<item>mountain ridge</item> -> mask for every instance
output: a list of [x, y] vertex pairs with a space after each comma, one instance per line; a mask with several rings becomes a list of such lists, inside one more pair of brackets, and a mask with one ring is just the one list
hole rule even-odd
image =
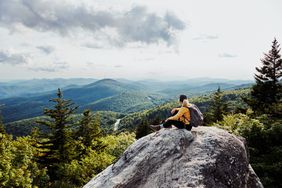
[[[160, 104], [169, 100], [172, 100], [180, 94], [185, 94], [190, 97], [192, 96], [199, 95], [214, 91], [217, 89], [217, 84], [212, 83], [201, 86], [193, 87], [184, 81], [175, 83], [173, 82], [165, 83], [167, 82], [151, 82], [149, 81], [143, 82], [108, 79], [103, 79], [84, 85], [72, 85], [72, 87], [68, 86], [63, 90], [63, 94], [66, 99], [71, 99], [77, 105], [81, 107], [80, 110], [83, 110], [84, 107], [89, 107], [94, 110], [97, 110], [93, 107], [99, 105], [98, 110], [113, 110], [109, 104], [110, 102], [117, 102], [113, 105], [121, 104], [124, 108], [114, 110], [115, 111], [120, 112], [126, 112], [130, 113]], [[17, 97], [12, 97], [4, 99], [0, 99], [0, 104], [4, 104], [2, 111], [5, 123], [37, 116], [42, 115], [43, 109], [52, 105], [48, 100], [55, 97], [56, 90], [52, 90], [44, 93], [38, 93], [31, 95], [24, 95]], [[226, 85], [223, 89], [231, 87], [236, 88], [245, 87], [245, 85], [239, 85], [226, 83]], [[128, 97], [124, 97], [123, 93], [129, 93]], [[109, 108], [101, 107], [102, 103]], [[136, 93], [139, 93], [140, 97], [136, 97]], [[154, 95], [159, 97], [149, 97]], [[112, 100], [105, 101], [107, 98]], [[203, 83], [208, 81], [199, 81]], [[133, 103], [132, 107], [128, 106]], [[124, 106], [127, 106], [128, 111]]]

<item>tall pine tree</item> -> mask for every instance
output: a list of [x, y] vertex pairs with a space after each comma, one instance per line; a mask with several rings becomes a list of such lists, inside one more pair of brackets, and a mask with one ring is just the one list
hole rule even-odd
[[82, 138], [82, 141], [86, 148], [92, 145], [92, 141], [95, 140], [97, 140], [98, 137], [100, 137], [102, 132], [100, 126], [100, 120], [99, 115], [97, 112], [95, 116], [92, 114], [91, 110], [86, 110], [83, 112], [83, 116], [80, 122], [80, 126], [76, 135], [78, 137]]
[[6, 134], [6, 133], [2, 120], [1, 109], [2, 105], [0, 105], [0, 133], [5, 134]]
[[6, 134], [6, 132], [3, 124], [1, 118], [0, 119], [0, 134]]
[[50, 101], [55, 103], [54, 107], [50, 109], [44, 109], [44, 113], [48, 118], [36, 122], [40, 124], [49, 127], [50, 132], [42, 134], [40, 139], [38, 139], [38, 143], [41, 153], [39, 156], [39, 162], [48, 168], [48, 174], [50, 177], [51, 181], [54, 180], [59, 179], [58, 174], [58, 165], [61, 163], [66, 163], [71, 162], [72, 158], [71, 154], [73, 153], [71, 148], [73, 148], [72, 143], [72, 133], [74, 130], [74, 125], [72, 116], [78, 107], [73, 104], [71, 100], [65, 100], [62, 93], [60, 89], [58, 89], [57, 98], [51, 99]]
[[[140, 125], [136, 128], [135, 135], [136, 133], [136, 139], [142, 138], [143, 137], [153, 132], [151, 128], [149, 126], [149, 121], [146, 119], [149, 117], [145, 117], [142, 121]], [[158, 122], [159, 124], [159, 121]]]
[[282, 71], [282, 61], [280, 53], [281, 48], [276, 39], [273, 40], [271, 49], [269, 52], [264, 54], [266, 56], [261, 60], [262, 66], [260, 67], [256, 67], [257, 72], [255, 75], [256, 84], [252, 87], [251, 94], [251, 98], [245, 100], [257, 114], [266, 114], [277, 115], [282, 112], [278, 108], [282, 98], [282, 87], [281, 83]]
[[205, 114], [205, 124], [209, 124], [215, 122], [220, 121], [223, 119], [223, 115], [226, 114], [227, 109], [227, 105], [225, 101], [224, 103], [223, 97], [223, 93], [220, 88], [219, 86], [217, 90], [213, 95], [212, 100], [209, 106], [209, 108], [207, 112]]

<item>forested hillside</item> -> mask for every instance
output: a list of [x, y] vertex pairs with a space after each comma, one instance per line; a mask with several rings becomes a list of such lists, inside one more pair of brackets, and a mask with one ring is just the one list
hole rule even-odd
[[[48, 119], [48, 117], [44, 116], [38, 116], [38, 117], [26, 119], [21, 120], [9, 123], [8, 123], [4, 125], [7, 133], [12, 135], [15, 136], [25, 136], [31, 134], [33, 128], [39, 128], [40, 131], [44, 132], [48, 132], [49, 128], [45, 126], [40, 125], [36, 122], [39, 120]], [[115, 122], [116, 122], [118, 118], [121, 118], [126, 115], [124, 115], [119, 113], [108, 111], [98, 111], [94, 112], [98, 115], [99, 115], [101, 128], [107, 133], [109, 132], [113, 132], [113, 126]], [[82, 117], [82, 114], [75, 114], [71, 116], [77, 121]]]
[[[106, 110], [118, 112], [135, 111], [156, 105], [156, 104], [160, 104], [166, 100], [165, 98], [158, 94], [152, 94], [148, 92], [143, 92], [140, 87], [135, 85], [122, 83], [115, 80], [109, 79], [104, 79], [93, 83], [86, 85], [68, 89], [64, 90], [64, 96], [73, 100], [79, 107], [80, 112], [87, 108], [93, 109], [94, 111], [101, 110]], [[39, 116], [42, 116], [44, 107], [49, 107], [50, 105], [48, 99], [54, 97], [54, 92], [50, 93], [42, 95], [34, 96], [26, 96], [14, 98], [9, 98], [0, 100], [0, 104], [3, 104], [2, 108], [3, 120], [5, 123]], [[132, 107], [136, 106], [136, 108]]]
[[[153, 124], [165, 119], [171, 115], [171, 109], [179, 106], [177, 100], [172, 100], [172, 101], [155, 107], [150, 109], [147, 109], [143, 111], [130, 114], [121, 119], [119, 126], [120, 131], [126, 130], [135, 131], [138, 126], [144, 124]], [[238, 89], [240, 90], [226, 91], [222, 92], [222, 100], [228, 104], [228, 109], [226, 109], [226, 113], [234, 113], [247, 108], [247, 105], [243, 102], [242, 97], [246, 96], [249, 92], [249, 89]], [[206, 95], [195, 97], [190, 98], [189, 101], [196, 104], [200, 108], [203, 113], [207, 112], [210, 105], [211, 105], [213, 98], [213, 94], [206, 94]]]
[[[87, 182], [90, 178], [98, 173], [118, 158], [121, 154], [134, 140], [134, 133], [129, 133], [125, 132], [118, 134], [110, 134], [112, 131], [112, 127], [105, 127], [113, 124], [119, 115], [112, 112], [101, 112], [93, 114], [90, 110], [86, 110], [80, 115], [76, 115], [77, 106], [70, 100], [65, 99], [59, 89], [56, 98], [51, 99], [52, 103], [51, 107], [44, 110], [44, 117], [40, 117], [16, 123], [7, 128], [7, 130], [14, 131], [16, 135], [9, 135], [0, 121], [0, 171], [0, 183], [1, 187], [79, 187]], [[31, 127], [33, 131], [27, 136], [20, 136], [13, 138], [12, 136], [27, 134]], [[36, 126], [32, 125], [36, 122]]]
[[[164, 119], [170, 115], [170, 109], [178, 106], [179, 105], [176, 100], [172, 100], [169, 102], [165, 102], [161, 105], [157, 105], [162, 101], [157, 94], [157, 96], [152, 95], [148, 96], [144, 94], [140, 93], [123, 93], [120, 95], [103, 99], [102, 99], [88, 106], [84, 106], [83, 108], [92, 110], [97, 112], [101, 119], [101, 128], [108, 132], [113, 132], [113, 126], [117, 119], [121, 119], [118, 127], [118, 131], [135, 131], [136, 127], [145, 122], [148, 123], [156, 123]], [[41, 119], [47, 118], [43, 116], [39, 116], [37, 117], [20, 120], [14, 122], [6, 123], [5, 126], [7, 132], [16, 136], [22, 136], [27, 135], [31, 133], [32, 128], [38, 127], [43, 131], [49, 130], [45, 127], [40, 126], [35, 122]], [[250, 89], [238, 89], [240, 90], [226, 91], [223, 92], [223, 98], [228, 104], [228, 112], [234, 112], [246, 108], [246, 106], [243, 102], [241, 97], [246, 96]], [[192, 97], [190, 101], [198, 105], [200, 109], [205, 113], [211, 102], [213, 94], [206, 94], [198, 97]], [[82, 115], [78, 114], [72, 116], [76, 119], [79, 119]], [[154, 104], [153, 101], [158, 101], [158, 103]], [[120, 111], [124, 113], [114, 112], [116, 111]]]
[[[205, 79], [181, 81], [168, 82], [156, 81], [135, 81], [125, 80], [104, 79], [85, 85], [69, 86], [62, 89], [65, 97], [73, 100], [79, 107], [80, 112], [88, 108], [94, 111], [112, 111], [122, 113], [129, 113], [136, 112], [159, 105], [176, 98], [179, 93], [184, 93], [190, 96], [195, 96], [210, 93], [216, 90], [218, 86], [221, 86], [223, 90], [232, 90], [235, 88], [243, 88], [249, 86], [244, 83], [250, 83], [250, 81], [239, 81], [221, 80]], [[3, 121], [6, 123], [26, 119], [43, 115], [43, 109], [50, 106], [48, 99], [54, 97], [56, 90], [40, 93], [45, 90], [38, 88], [36, 93], [32, 95], [24, 94], [20, 94], [20, 97], [12, 97], [4, 99], [0, 99], [0, 103], [2, 106]], [[40, 83], [39, 79], [36, 86], [41, 87], [46, 86], [45, 82]], [[60, 84], [59, 80], [58, 83], [53, 85]], [[56, 81], [55, 79], [52, 83]]]

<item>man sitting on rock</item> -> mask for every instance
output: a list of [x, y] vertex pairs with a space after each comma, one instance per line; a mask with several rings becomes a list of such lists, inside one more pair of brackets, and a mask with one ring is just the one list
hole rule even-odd
[[172, 112], [172, 116], [166, 119], [163, 124], [157, 125], [150, 125], [150, 129], [151, 128], [156, 131], [160, 130], [162, 128], [171, 128], [173, 124], [176, 128], [183, 129], [185, 128], [190, 131], [192, 128], [192, 126], [190, 124], [190, 113], [189, 108], [188, 108], [190, 104], [186, 95], [180, 95], [179, 100], [180, 106], [181, 104], [180, 108], [176, 108], [172, 109], [171, 114]]

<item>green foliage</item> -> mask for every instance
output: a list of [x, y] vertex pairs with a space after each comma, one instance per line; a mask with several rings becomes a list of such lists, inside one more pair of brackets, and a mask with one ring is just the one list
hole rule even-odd
[[232, 133], [237, 135], [246, 136], [245, 132], [256, 132], [260, 131], [264, 128], [263, 123], [262, 124], [259, 120], [250, 118], [248, 115], [238, 113], [240, 114], [229, 115], [223, 116], [223, 120], [213, 124], [213, 125], [226, 130]]
[[[1, 133], [1, 138], [8, 138], [5, 142], [1, 142], [3, 148], [9, 149], [2, 154], [10, 160], [3, 160], [3, 168], [0, 174], [3, 181], [3, 186], [28, 187], [34, 186], [43, 187], [80, 187], [104, 169], [120, 156], [124, 151], [134, 140], [135, 134], [123, 133], [116, 135], [103, 135], [100, 126], [100, 113], [96, 113], [95, 117], [90, 110], [84, 111], [83, 116], [78, 117], [73, 114], [77, 108], [70, 100], [64, 100], [62, 93], [58, 88], [57, 98], [50, 100], [55, 103], [54, 108], [45, 109], [46, 118], [38, 120], [38, 123], [47, 127], [50, 131], [42, 132], [36, 127], [31, 131], [31, 136], [21, 137], [17, 137], [17, 142], [12, 140], [12, 137], [7, 137], [7, 135]], [[32, 164], [30, 168], [22, 165], [22, 161]], [[17, 149], [10, 149], [11, 144]], [[23, 168], [18, 169], [21, 165]], [[19, 153], [12, 153], [15, 151]]]
[[170, 115], [170, 111], [173, 107], [178, 106], [176, 101], [172, 101], [174, 102], [166, 103], [167, 104], [157, 106], [148, 110], [146, 110], [139, 112], [133, 113], [121, 119], [119, 127], [120, 132], [121, 131], [125, 131], [125, 130], [134, 132], [139, 125], [143, 124], [144, 120], [146, 120], [148, 124], [152, 124], [159, 123], [160, 120], [165, 119]]
[[97, 111], [98, 110], [105, 110], [123, 113], [131, 113], [143, 110], [154, 107], [155, 106], [164, 102], [164, 98], [159, 95], [155, 94], [150, 94], [143, 92], [123, 92], [123, 93], [105, 98], [95, 101], [83, 107], [93, 110]]
[[[265, 54], [265, 56], [261, 61], [263, 65], [262, 67], [256, 67], [256, 69], [258, 72], [255, 76], [257, 83], [262, 83], [270, 81], [271, 82], [274, 84], [278, 83], [280, 78], [282, 77], [282, 64], [280, 52], [280, 45], [279, 45], [277, 40], [275, 38], [274, 41], [272, 43], [272, 47], [268, 54]], [[277, 99], [272, 99], [275, 100]]]
[[0, 134], [6, 134], [6, 132], [3, 124], [2, 123], [1, 118], [0, 121]]
[[282, 61], [280, 53], [281, 48], [280, 50], [278, 42], [275, 38], [272, 44], [272, 49], [267, 53], [263, 59], [261, 59], [262, 67], [256, 67], [257, 74], [255, 74], [256, 84], [252, 88], [251, 93], [249, 97], [245, 98], [245, 100], [258, 115], [265, 114], [270, 114], [276, 116], [282, 116], [282, 111], [281, 113], [282, 108], [280, 106], [282, 102], [282, 85], [279, 81], [282, 76]]
[[[157, 106], [150, 109], [145, 110], [127, 115], [121, 119], [119, 127], [119, 131], [136, 131], [137, 127], [143, 124], [144, 120], [148, 121], [148, 124], [158, 124], [162, 120], [166, 119], [167, 117], [172, 116], [170, 112], [172, 108], [179, 106], [178, 101], [171, 101]], [[237, 89], [239, 90], [226, 91], [222, 92], [222, 103], [229, 107], [225, 110], [229, 113], [233, 113], [239, 111], [245, 110], [246, 106], [243, 101], [241, 97], [247, 95], [250, 89]], [[204, 95], [202, 96], [194, 97], [188, 100], [195, 104], [199, 107], [202, 112], [206, 113], [211, 105], [212, 101], [213, 95]]]
[[33, 128], [39, 128], [41, 132], [46, 133], [51, 130], [49, 128], [49, 127], [36, 123], [39, 121], [44, 121], [48, 119], [48, 117], [46, 116], [38, 116], [38, 117], [27, 119], [25, 119], [9, 123], [5, 124], [6, 133], [11, 134], [15, 137], [20, 136], [26, 136], [30, 134]]
[[[100, 172], [113, 162], [114, 158], [114, 157], [110, 155], [103, 151], [98, 151], [89, 149], [85, 155], [79, 159], [72, 160], [70, 163], [65, 163], [61, 164], [59, 168], [60, 174], [64, 174], [64, 178], [60, 180], [60, 182], [65, 184], [67, 181], [68, 185], [71, 185], [78, 187], [79, 187], [85, 184], [92, 178], [97, 174]], [[59, 182], [57, 179], [57, 184], [59, 184]]]
[[220, 86], [217, 91], [213, 94], [212, 99], [209, 106], [209, 110], [204, 114], [205, 116], [205, 124], [207, 125], [213, 122], [219, 121], [223, 119], [223, 115], [227, 113], [227, 104], [223, 99], [223, 93], [220, 89]]
[[280, 80], [282, 76], [282, 62], [279, 45], [276, 39], [272, 42], [272, 48], [261, 61], [262, 63], [262, 67], [256, 67], [257, 74], [255, 74], [256, 84], [252, 87], [249, 95], [242, 96], [242, 99], [253, 109], [245, 111], [245, 114], [237, 114], [224, 116], [223, 120], [214, 124], [214, 125], [227, 130], [232, 133], [242, 136], [246, 139], [249, 147], [250, 155], [250, 161], [255, 171], [260, 178], [265, 187], [282, 187], [282, 183], [281, 179], [282, 175], [282, 118], [282, 86]]
[[142, 138], [142, 137], [147, 135], [153, 132], [149, 127], [149, 124], [147, 120], [145, 120], [147, 119], [143, 120], [141, 124], [137, 127], [136, 132], [136, 139]]
[[76, 146], [80, 146], [79, 145], [78, 141], [74, 141], [72, 138], [73, 124], [74, 126], [73, 120], [71, 116], [75, 111], [78, 107], [73, 107], [73, 103], [69, 100], [65, 100], [60, 89], [58, 89], [57, 98], [49, 100], [55, 103], [54, 108], [50, 109], [45, 109], [44, 114], [50, 118], [44, 121], [38, 121], [38, 123], [47, 126], [51, 130], [50, 133], [46, 133], [41, 135], [38, 139], [38, 143], [41, 153], [38, 157], [38, 159], [41, 164], [46, 166], [48, 170], [48, 174], [52, 181], [60, 178], [60, 175], [58, 173], [58, 167], [61, 163], [65, 163], [70, 162], [73, 158], [77, 156], [76, 151], [75, 153]]
[[119, 158], [124, 151], [125, 151], [128, 146], [132, 144], [135, 140], [135, 134], [133, 133], [126, 132], [122, 132], [116, 135], [108, 135], [106, 136], [101, 138], [102, 143], [106, 144], [107, 146], [105, 149], [106, 152], [111, 155], [115, 157], [115, 159]]
[[246, 139], [249, 149], [250, 153], [250, 162], [255, 171], [260, 178], [262, 182], [265, 187], [281, 187], [282, 185], [281, 176], [282, 178], [282, 139], [281, 141], [282, 133], [282, 122], [281, 118], [274, 119], [266, 115], [255, 117], [249, 117], [254, 115], [250, 113], [249, 115], [243, 114], [237, 114], [224, 116], [223, 120], [214, 124], [214, 125], [227, 130], [232, 133], [242, 136]]
[[6, 134], [6, 130], [5, 129], [2, 121], [1, 110], [2, 105], [0, 105], [0, 134]]
[[31, 137], [20, 137], [16, 139], [18, 140], [13, 140], [11, 136], [4, 134], [0, 133], [0, 187], [25, 187], [30, 188], [40, 184], [46, 184], [46, 181], [48, 181], [48, 177], [45, 169], [39, 169], [38, 165], [35, 161], [36, 149], [37, 148], [33, 147], [34, 141]]
[[94, 141], [96, 137], [97, 139], [101, 134], [100, 123], [99, 116], [98, 112], [95, 117], [94, 119], [92, 112], [90, 110], [86, 110], [83, 112], [83, 116], [80, 122], [80, 125], [76, 135], [77, 138], [81, 138], [83, 144], [87, 147], [91, 146], [93, 139]]
[[87, 183], [92, 178], [111, 164], [122, 154], [127, 147], [135, 141], [134, 136], [136, 135], [128, 133], [124, 132], [126, 133], [121, 133], [117, 135], [109, 135], [101, 137], [92, 142], [93, 146], [97, 144], [97, 142], [102, 144], [105, 147], [97, 149], [97, 148], [93, 149], [89, 146], [83, 156], [78, 159], [73, 160], [69, 163], [65, 163], [61, 165], [59, 170], [61, 174], [64, 174], [64, 178], [59, 183], [57, 180], [57, 184], [64, 183], [68, 182], [68, 185], [73, 185], [79, 187]]
[[[36, 122], [41, 121], [50, 120], [50, 118], [46, 116], [39, 116], [37, 117], [32, 118], [28, 119], [25, 119], [5, 124], [5, 128], [8, 134], [12, 134], [14, 137], [19, 136], [26, 136], [30, 134], [33, 128], [38, 127], [41, 132], [46, 133], [50, 132], [50, 128], [47, 126], [39, 124]], [[112, 133], [113, 131], [113, 125], [119, 117], [120, 118], [124, 116], [125, 115], [116, 112], [108, 111], [96, 111], [98, 114], [99, 112], [101, 128], [102, 129], [104, 133]], [[73, 121], [79, 121], [83, 116], [83, 114], [75, 114], [70, 116], [75, 120]], [[77, 128], [78, 124], [73, 126]]]
[[[79, 111], [81, 112], [86, 109], [90, 109], [93, 111], [113, 111], [121, 113], [129, 113], [134, 112], [155, 106], [165, 101], [163, 95], [156, 93], [151, 93], [151, 91], [145, 90], [143, 84], [142, 87], [138, 84], [134, 83], [124, 83], [119, 81], [107, 79], [103, 79], [88, 85], [72, 87], [64, 90], [64, 95], [65, 97], [73, 100], [76, 104], [80, 106]], [[0, 104], [3, 103], [5, 104], [5, 108], [3, 110], [3, 115], [5, 116], [4, 123], [8, 123], [24, 119], [40, 116], [42, 116], [42, 109], [45, 107], [51, 107], [51, 106], [46, 99], [50, 98], [50, 94], [43, 93], [35, 96], [23, 97], [17, 97], [4, 99], [0, 100]]]

